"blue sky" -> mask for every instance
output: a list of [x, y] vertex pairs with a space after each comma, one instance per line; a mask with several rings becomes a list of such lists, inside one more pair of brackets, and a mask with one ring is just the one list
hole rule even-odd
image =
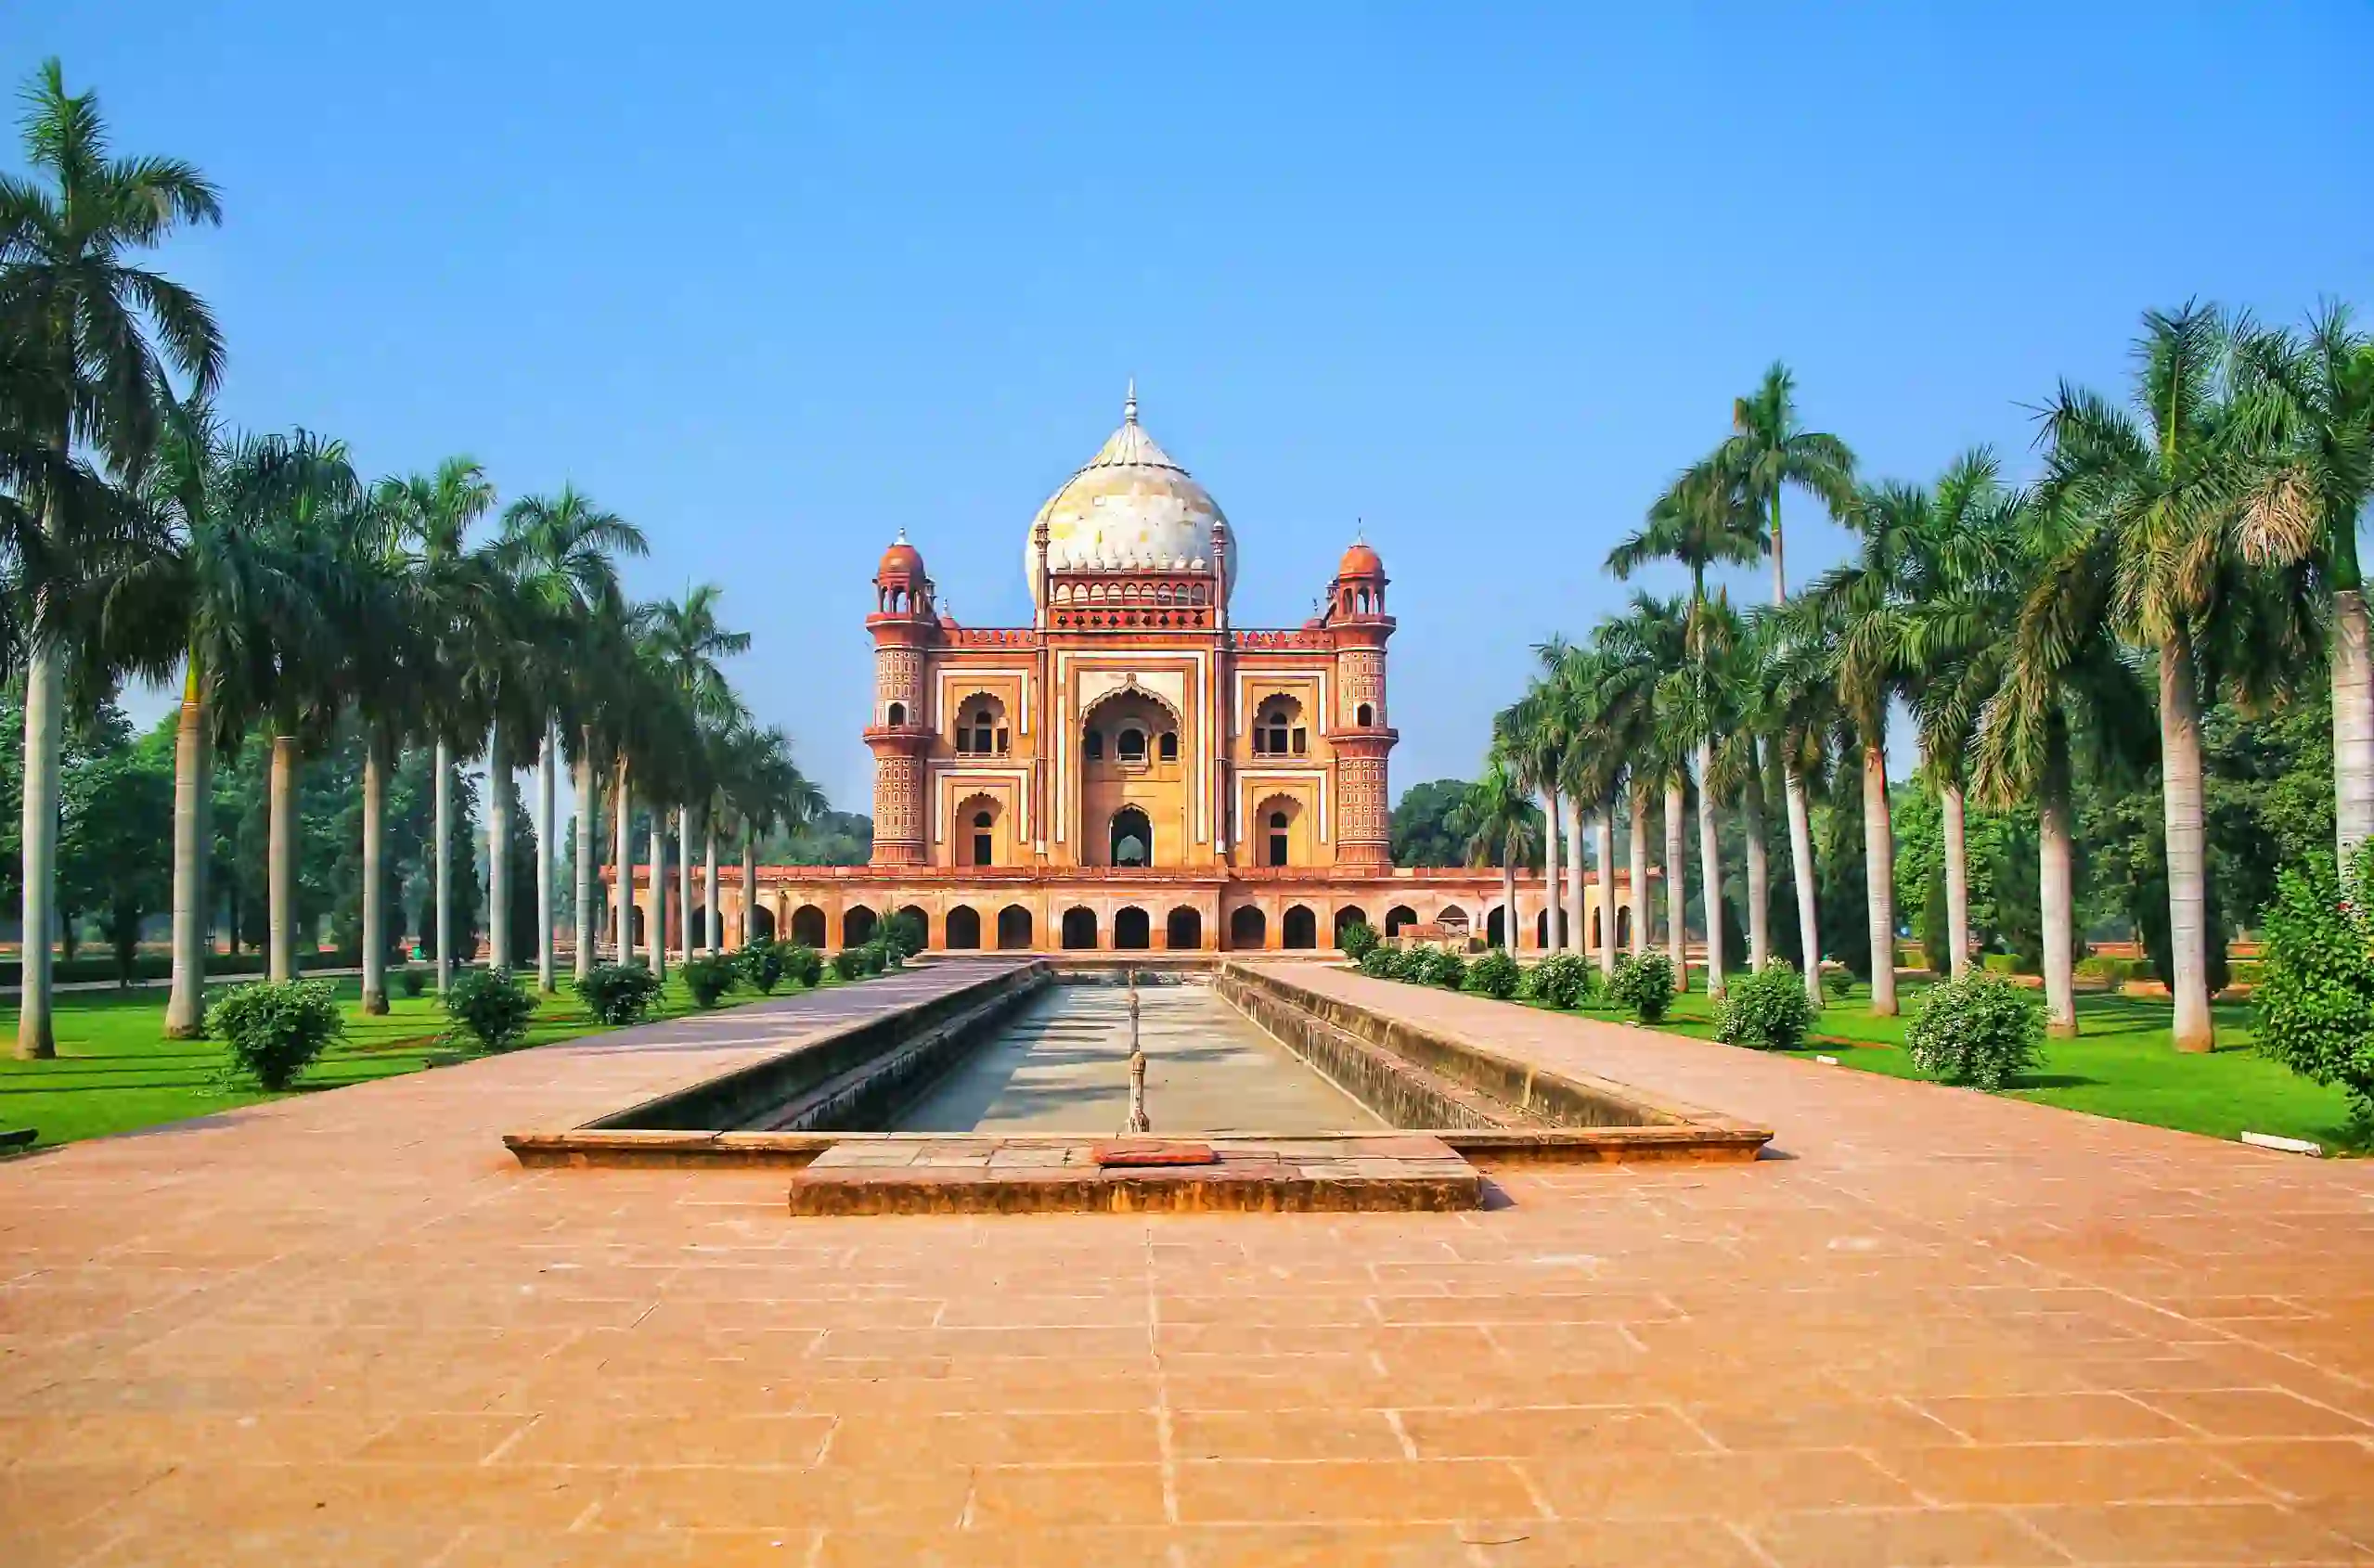
[[[1026, 616], [1019, 555], [1034, 508], [1108, 432], [1133, 374], [1148, 426], [1220, 499], [1241, 545], [1238, 623], [1297, 622], [1361, 523], [1394, 575], [1396, 785], [1466, 772], [1543, 636], [1580, 634], [1627, 593], [1600, 564], [1667, 477], [1721, 436], [1731, 400], [1777, 357], [1796, 369], [1808, 419], [1848, 439], [1874, 474], [1925, 478], [1979, 441], [2026, 466], [2032, 405], [2061, 377], [2114, 385], [2139, 311], [2200, 295], [2288, 319], [2326, 293], [2374, 307], [2373, 11], [2363, 5], [1498, 7], [1128, 5], [1068, 7], [172, 5], [32, 0], [0, 27], [12, 73], [52, 52], [101, 94], [123, 149], [188, 156], [223, 186], [226, 225], [175, 245], [166, 263], [217, 306], [232, 350], [224, 405], [239, 423], [342, 434], [373, 473], [474, 453], [510, 497], [573, 481], [647, 528], [656, 550], [631, 576], [644, 596], [714, 579], [757, 644], [734, 675], [842, 805], [869, 809], [863, 615], [872, 562], [903, 526], [961, 620], [985, 625]], [[1838, 555], [1840, 536], [1800, 503], [1789, 559], [1800, 582]]]

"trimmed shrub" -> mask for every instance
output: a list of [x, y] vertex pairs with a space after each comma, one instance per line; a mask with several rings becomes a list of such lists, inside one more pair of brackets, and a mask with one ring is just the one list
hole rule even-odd
[[733, 987], [740, 977], [736, 959], [723, 955], [699, 955], [682, 967], [682, 974], [689, 993], [695, 1006], [703, 1010], [713, 1009]]
[[1608, 997], [1645, 1023], [1661, 1022], [1670, 1009], [1675, 992], [1674, 974], [1671, 960], [1664, 953], [1652, 951], [1637, 957], [1628, 954], [1620, 957], [1606, 989]]
[[755, 941], [746, 945], [733, 959], [742, 982], [762, 994], [770, 995], [783, 979], [786, 969], [786, 945], [770, 941]]
[[2043, 1006], [2035, 993], [2000, 974], [1981, 970], [1928, 988], [1904, 1029], [1907, 1054], [1921, 1072], [1944, 1082], [1999, 1090], [2018, 1073], [2037, 1064], [2043, 1034]]
[[1835, 1000], [1845, 1000], [1851, 994], [1856, 978], [1851, 970], [1839, 965], [1827, 965], [1820, 970], [1820, 983], [1826, 997]]
[[1464, 982], [1465, 988], [1497, 999], [1508, 999], [1516, 996], [1522, 975], [1519, 965], [1505, 948], [1493, 948], [1468, 967]]
[[406, 965], [398, 970], [399, 983], [403, 995], [408, 998], [416, 998], [423, 994], [428, 976], [425, 969], [416, 965]]
[[457, 976], [445, 996], [445, 1012], [458, 1026], [476, 1039], [483, 1049], [500, 1052], [512, 1048], [523, 1035], [535, 1012], [536, 1001], [506, 969], [468, 970]]
[[1813, 1013], [1799, 970], [1783, 959], [1769, 959], [1764, 968], [1735, 979], [1728, 983], [1719, 1014], [1717, 1036], [1722, 1043], [1757, 1049], [1796, 1049], [1801, 1045]]
[[1446, 946], [1417, 948], [1421, 957], [1412, 967], [1414, 971], [1410, 977], [1417, 982], [1454, 990], [1461, 989], [1464, 984], [1468, 965], [1460, 954]]
[[1399, 954], [1395, 949], [1377, 944], [1368, 948], [1356, 961], [1361, 972], [1373, 978], [1385, 979], [1400, 979]]
[[787, 977], [802, 986], [812, 988], [820, 983], [824, 970], [824, 961], [820, 954], [806, 945], [793, 944], [784, 948], [784, 965]]
[[343, 1036], [343, 1023], [330, 983], [324, 981], [246, 983], [228, 990], [207, 1012], [208, 1032], [226, 1040], [237, 1068], [267, 1091], [286, 1090], [331, 1042]]
[[595, 967], [583, 978], [574, 982], [574, 989], [594, 1018], [604, 1025], [627, 1025], [641, 1020], [661, 991], [661, 982], [650, 970], [639, 965], [608, 964]]
[[921, 918], [901, 912], [885, 921], [881, 932], [873, 940], [884, 948], [889, 967], [897, 967], [897, 961], [924, 950], [927, 944], [927, 934]]
[[1544, 957], [1527, 972], [1525, 993], [1529, 999], [1561, 1010], [1590, 1006], [1599, 996], [1600, 977], [1594, 964], [1579, 953], [1560, 952]]
[[2006, 976], [2016, 972], [2017, 958], [2014, 955], [2006, 953], [1987, 953], [1980, 956], [1980, 964], [1985, 972]]
[[884, 963], [883, 948], [869, 943], [851, 947], [845, 947], [834, 955], [832, 962], [835, 975], [844, 980], [854, 980], [881, 973]]
[[1345, 928], [1338, 940], [1339, 949], [1355, 964], [1362, 964], [1369, 955], [1380, 946], [1382, 939], [1374, 930], [1362, 921], [1356, 921]]
[[2345, 884], [2337, 879], [2332, 858], [2319, 855], [2279, 873], [2277, 893], [2264, 918], [2260, 970], [2252, 994], [2260, 1051], [2315, 1082], [2342, 1086], [2352, 1100], [2355, 1136], [2362, 1139], [2374, 1119], [2374, 912], [2367, 903], [2374, 889], [2374, 842], [2361, 847]]

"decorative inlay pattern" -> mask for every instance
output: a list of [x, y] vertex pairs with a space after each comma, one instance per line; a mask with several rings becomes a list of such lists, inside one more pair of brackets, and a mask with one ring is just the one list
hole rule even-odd
[[1351, 723], [1361, 703], [1369, 702], [1374, 710], [1374, 723], [1380, 726], [1387, 723], [1384, 689], [1384, 657], [1381, 650], [1362, 649], [1346, 649], [1339, 657], [1338, 663], [1344, 707], [1344, 723]]
[[877, 755], [874, 809], [876, 840], [898, 842], [921, 842], [921, 814], [923, 772], [918, 758], [903, 752]]
[[1382, 757], [1338, 756], [1335, 764], [1338, 808], [1338, 840], [1343, 842], [1384, 842], [1389, 840], [1389, 810], [1387, 800], [1387, 764]]

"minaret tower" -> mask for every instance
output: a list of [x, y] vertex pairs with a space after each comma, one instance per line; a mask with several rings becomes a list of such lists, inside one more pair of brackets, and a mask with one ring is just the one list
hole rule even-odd
[[935, 734], [928, 704], [926, 648], [938, 637], [939, 624], [932, 585], [919, 551], [908, 543], [903, 531], [884, 556], [876, 575], [877, 606], [865, 623], [876, 645], [876, 695], [872, 720], [863, 736], [875, 756], [874, 824], [871, 863], [878, 866], [919, 866], [926, 861], [925, 758]]
[[1337, 864], [1381, 870], [1391, 866], [1388, 755], [1399, 736], [1387, 724], [1386, 692], [1386, 645], [1397, 623], [1386, 611], [1385, 590], [1388, 580], [1378, 554], [1361, 538], [1347, 550], [1332, 585], [1325, 623], [1333, 632], [1336, 650], [1335, 711], [1326, 736], [1336, 761]]

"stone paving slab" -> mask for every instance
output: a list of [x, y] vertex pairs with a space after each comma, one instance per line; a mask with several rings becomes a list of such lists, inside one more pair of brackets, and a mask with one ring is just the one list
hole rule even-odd
[[1777, 1157], [1750, 1165], [1490, 1166], [1495, 1207], [1430, 1215], [787, 1218], [784, 1171], [523, 1168], [497, 1141], [504, 1129], [574, 1123], [939, 983], [932, 970], [274, 1104], [0, 1163], [0, 1563], [496, 1563], [1725, 1564], [1813, 1568], [1871, 1563], [2366, 1562], [2374, 1549], [2374, 1168], [2312, 1161], [1305, 967], [1298, 978], [1561, 1068], [1632, 1083], [1778, 1128]]

